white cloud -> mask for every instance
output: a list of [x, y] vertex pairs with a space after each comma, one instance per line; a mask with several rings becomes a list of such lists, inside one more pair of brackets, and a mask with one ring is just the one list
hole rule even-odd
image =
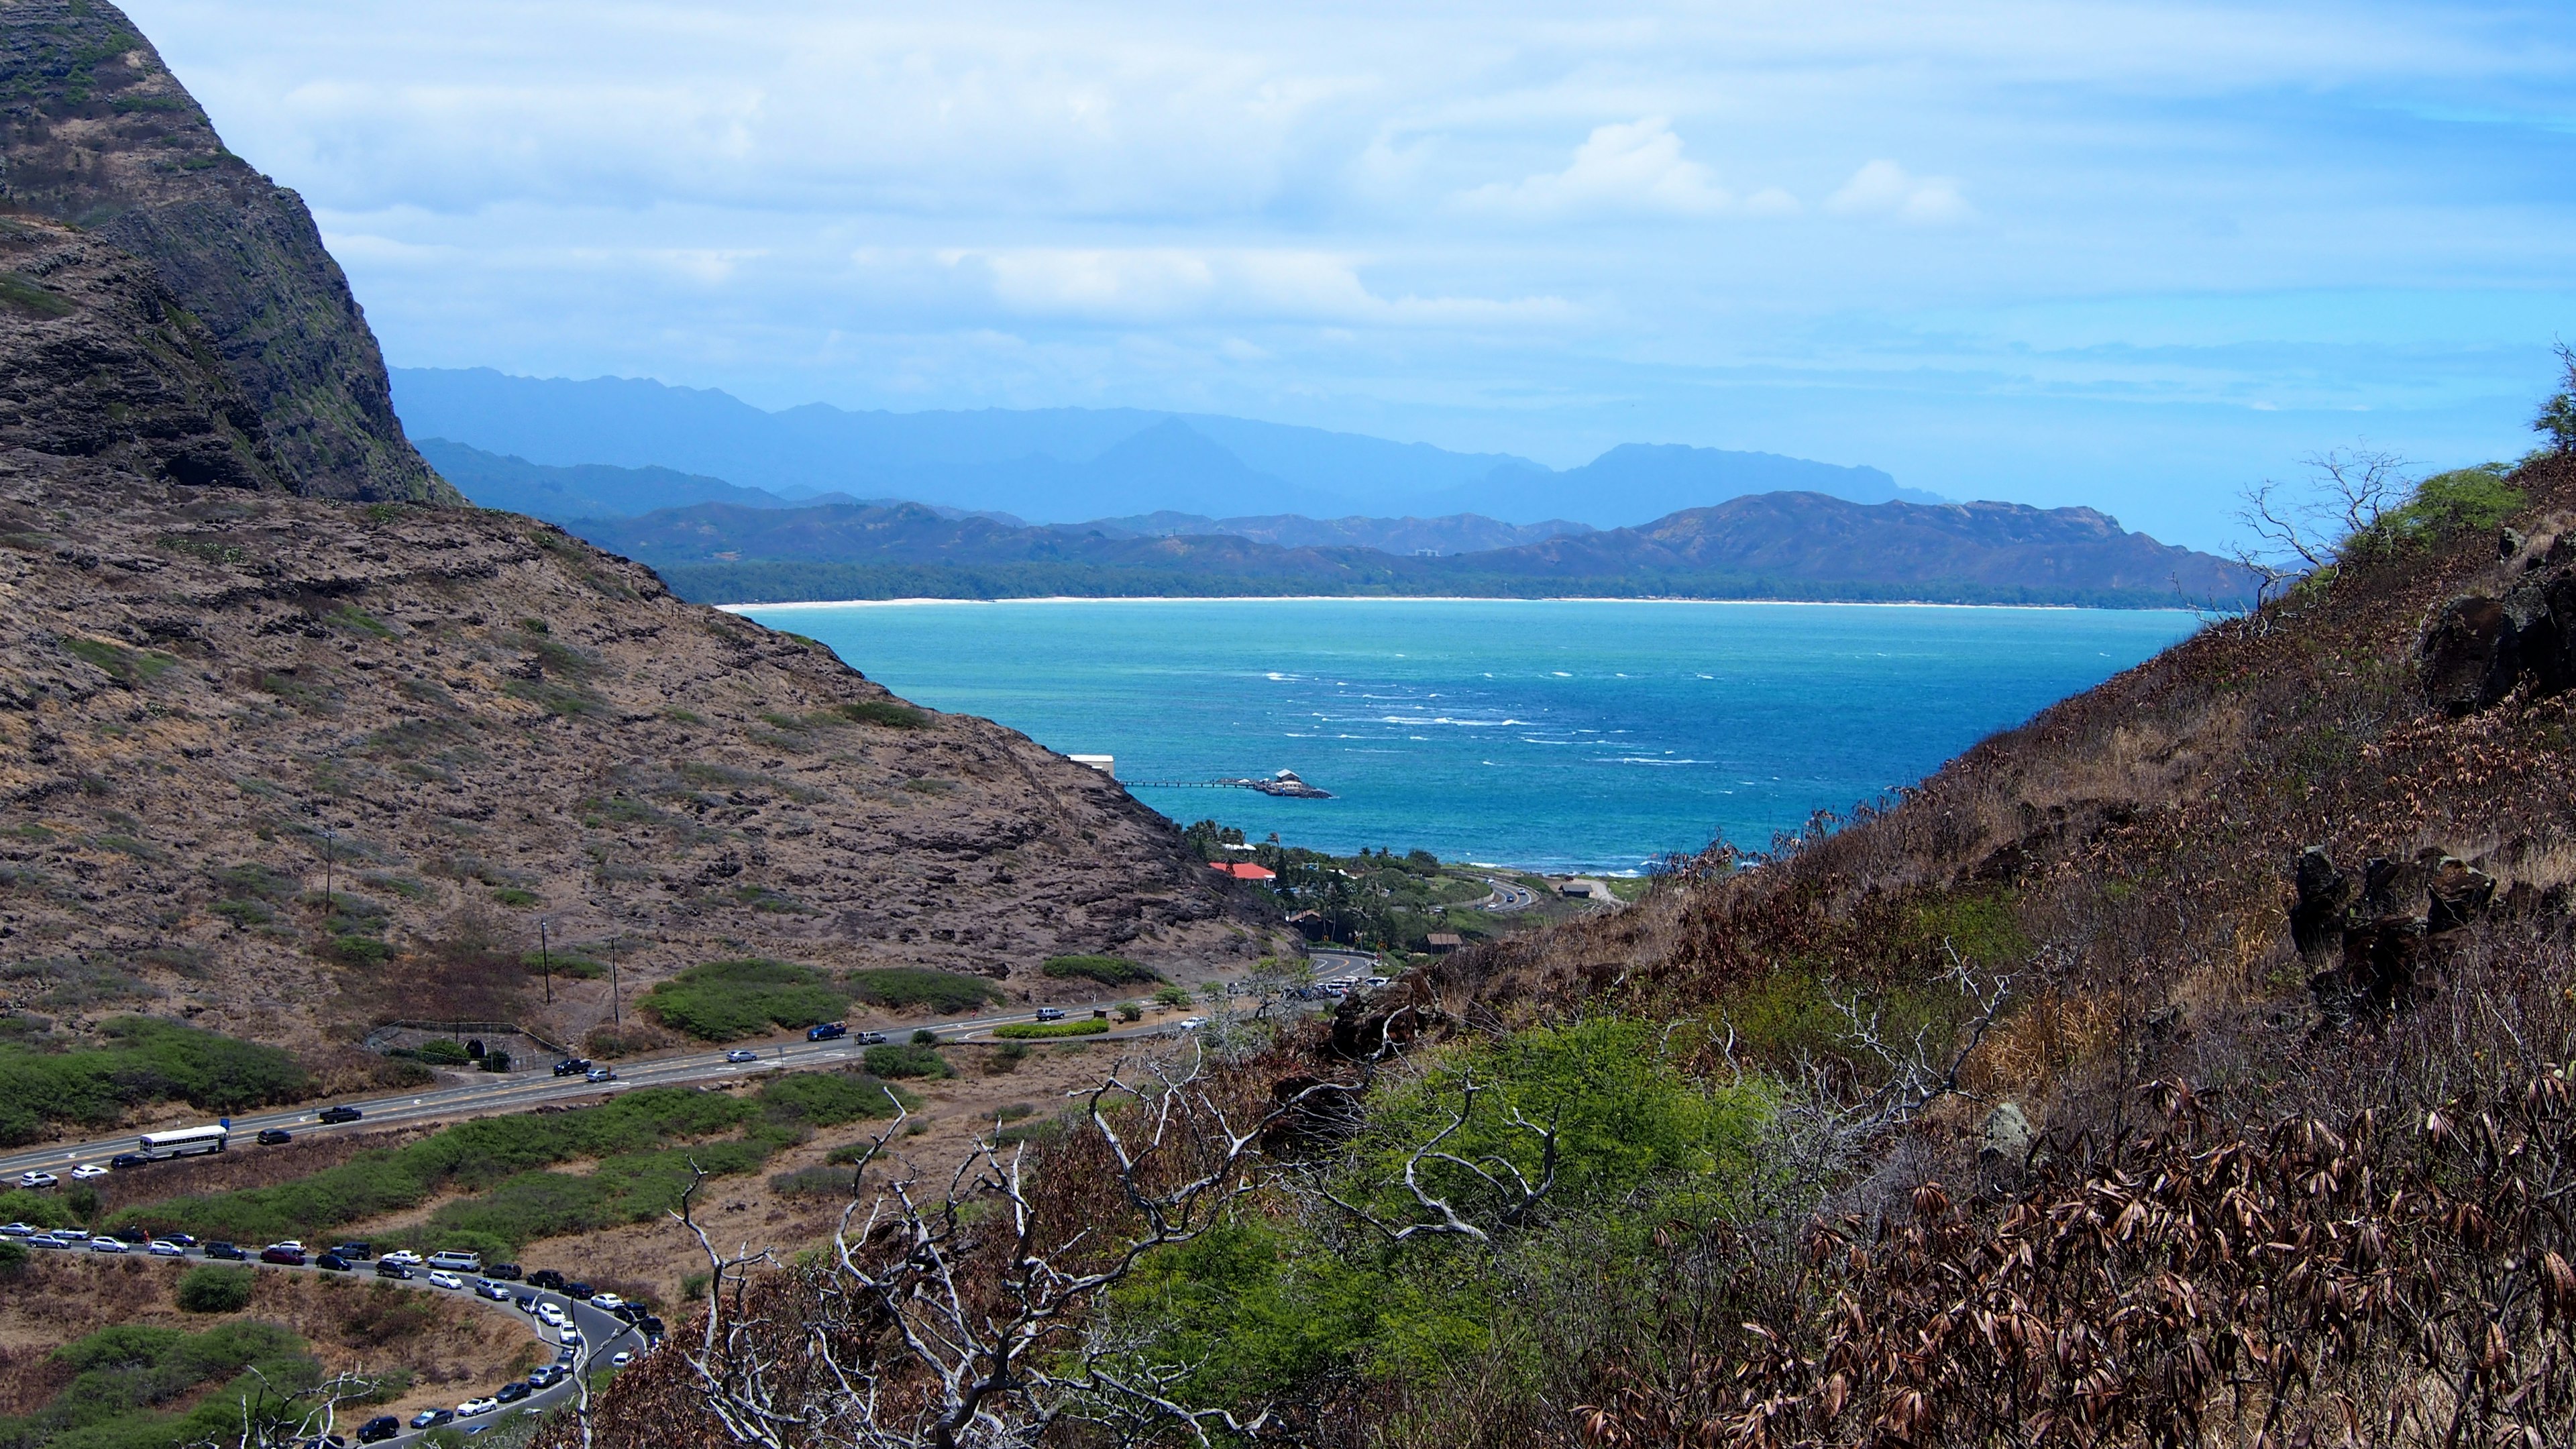
[[1594, 129], [1562, 171], [1532, 175], [1516, 183], [1492, 183], [1466, 192], [1458, 199], [1465, 206], [1538, 218], [1589, 214], [1662, 214], [1705, 217], [1732, 209], [1736, 200], [1708, 167], [1684, 157], [1682, 139], [1671, 131], [1667, 117], [1645, 117], [1633, 123], [1605, 124]]
[[1879, 159], [1867, 162], [1824, 203], [1827, 210], [1837, 215], [1892, 219], [1915, 224], [1937, 225], [1967, 220], [1976, 215], [1953, 179], [1945, 177], [1916, 177], [1892, 160]]
[[1099, 248], [1021, 247], [943, 250], [935, 259], [953, 271], [981, 278], [995, 301], [1015, 312], [1128, 323], [1218, 320], [1252, 320], [1403, 325], [1553, 322], [1572, 316], [1575, 309], [1560, 298], [1542, 296], [1504, 300], [1454, 296], [1380, 296], [1364, 283], [1352, 258], [1323, 252], [1285, 249]]

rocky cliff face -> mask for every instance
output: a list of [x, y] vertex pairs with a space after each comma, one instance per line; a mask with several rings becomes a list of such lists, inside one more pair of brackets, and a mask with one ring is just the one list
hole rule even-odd
[[301, 200], [226, 150], [204, 114], [128, 19], [105, 0], [0, 0], [0, 207], [72, 224], [140, 258], [213, 340], [222, 370], [265, 422], [274, 475], [293, 491], [314, 497], [455, 504], [461, 500], [407, 443], [393, 412], [380, 353], [340, 270], [328, 255]]
[[0, 226], [0, 1012], [37, 1012], [73, 1029], [105, 1015], [144, 1009], [278, 1042], [348, 1039], [386, 1017], [509, 1017], [575, 1040], [614, 1011], [607, 980], [557, 981], [551, 1005], [523, 962], [544, 921], [557, 954], [618, 967], [629, 1022], [640, 988], [711, 959], [767, 955], [832, 969], [931, 965], [1044, 989], [1035, 968], [1049, 953], [1115, 949], [1186, 973], [1259, 952], [1260, 938], [1165, 822], [1106, 779], [985, 720], [911, 710], [813, 643], [673, 599], [650, 572], [515, 514], [294, 496], [275, 433], [230, 368], [223, 337], [178, 303], [155, 269], [88, 232], [26, 219]]

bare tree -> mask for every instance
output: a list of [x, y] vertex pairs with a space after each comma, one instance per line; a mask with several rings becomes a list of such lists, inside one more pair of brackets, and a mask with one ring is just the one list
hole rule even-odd
[[1406, 1156], [1400, 1180], [1422, 1216], [1399, 1227], [1317, 1185], [1316, 1195], [1383, 1235], [1392, 1244], [1424, 1236], [1455, 1236], [1490, 1245], [1492, 1231], [1462, 1215], [1452, 1197], [1435, 1193], [1421, 1181], [1425, 1163], [1445, 1164], [1471, 1177], [1491, 1199], [1490, 1217], [1495, 1228], [1511, 1226], [1524, 1221], [1556, 1185], [1559, 1150], [1558, 1122], [1551, 1120], [1545, 1127], [1528, 1119], [1516, 1106], [1506, 1106], [1510, 1125], [1537, 1143], [1539, 1179], [1535, 1181], [1500, 1153], [1485, 1153], [1472, 1160], [1441, 1150], [1441, 1145], [1470, 1124], [1481, 1090], [1471, 1075], [1460, 1081], [1461, 1100], [1449, 1123]]
[[2382, 518], [2404, 504], [2413, 487], [2407, 460], [2394, 453], [2355, 448], [2331, 450], [2302, 460], [2310, 475], [2304, 482], [2288, 486], [2269, 479], [2242, 491], [2236, 518], [2252, 537], [2234, 550], [2234, 560], [2258, 580], [2258, 602], [2267, 601], [2285, 584], [2331, 569], [2356, 539], [2370, 536]]
[[1200, 1439], [1257, 1434], [1268, 1418], [1189, 1406], [1174, 1396], [1190, 1365], [1139, 1365], [1099, 1323], [1096, 1305], [1151, 1252], [1189, 1242], [1223, 1222], [1231, 1205], [1267, 1181], [1255, 1167], [1265, 1135], [1326, 1099], [1347, 1097], [1362, 1085], [1322, 1082], [1253, 1108], [1229, 1106], [1204, 1073], [1204, 1054], [1181, 1061], [1128, 1061], [1079, 1098], [1081, 1119], [1121, 1205], [1123, 1222], [1043, 1223], [1020, 1149], [986, 1136], [944, 1180], [928, 1179], [893, 1147], [910, 1120], [901, 1105], [869, 1155], [892, 1172], [871, 1201], [849, 1205], [812, 1292], [796, 1295], [796, 1322], [783, 1322], [762, 1308], [752, 1275], [778, 1266], [765, 1250], [718, 1251], [693, 1216], [694, 1182], [675, 1215], [696, 1237], [711, 1267], [707, 1314], [688, 1361], [705, 1390], [705, 1404], [736, 1441], [776, 1449], [1015, 1449], [1036, 1443], [1060, 1419], [1092, 1420], [1124, 1442], [1177, 1427]]
[[235, 1393], [233, 1423], [217, 1435], [193, 1441], [183, 1449], [298, 1449], [309, 1444], [329, 1442], [340, 1408], [371, 1400], [382, 1386], [369, 1376], [344, 1371], [302, 1388], [282, 1387], [255, 1365], [245, 1371], [245, 1381]]
[[2548, 436], [2550, 450], [2562, 456], [2576, 454], [2576, 351], [2562, 340], [2554, 343], [2554, 352], [2562, 368], [2562, 384], [2559, 390], [2543, 403], [2533, 422], [2533, 430]]

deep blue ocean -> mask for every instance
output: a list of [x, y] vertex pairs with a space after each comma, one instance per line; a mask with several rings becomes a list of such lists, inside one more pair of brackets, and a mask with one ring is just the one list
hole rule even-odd
[[[1109, 754], [1137, 797], [1182, 823], [1205, 817], [1335, 852], [1378, 846], [1538, 868], [1633, 872], [1666, 851], [1694, 851], [1719, 838], [1756, 848], [1823, 808], [1839, 812], [1922, 777], [1971, 743], [2150, 656], [2195, 627], [2182, 612], [1686, 602], [1300, 599], [1040, 601], [761, 606], [744, 614], [816, 638], [896, 693], [939, 709], [986, 715], [1065, 753]], [[1244, 791], [1144, 784], [1266, 774], [1285, 767], [1335, 794], [1332, 800], [1275, 799]]]

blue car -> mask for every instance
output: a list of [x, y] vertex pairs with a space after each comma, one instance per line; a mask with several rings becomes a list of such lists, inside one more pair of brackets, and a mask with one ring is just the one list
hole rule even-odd
[[844, 1024], [834, 1022], [817, 1025], [808, 1030], [808, 1040], [816, 1042], [840, 1038], [847, 1035], [848, 1029]]

